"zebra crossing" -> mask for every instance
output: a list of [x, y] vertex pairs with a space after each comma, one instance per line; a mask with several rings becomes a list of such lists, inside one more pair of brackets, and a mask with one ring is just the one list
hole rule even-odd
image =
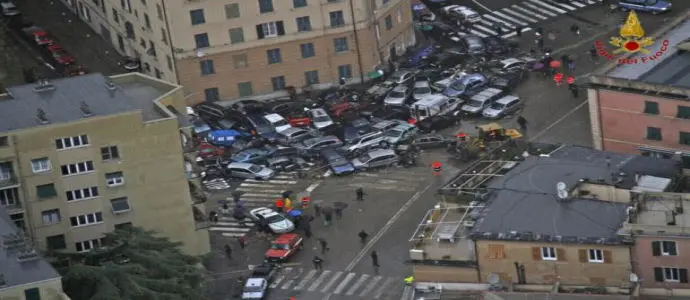
[[470, 33], [481, 37], [486, 37], [498, 35], [494, 30], [496, 25], [500, 25], [505, 33], [501, 37], [508, 38], [516, 35], [515, 29], [520, 27], [523, 32], [533, 30], [530, 26], [548, 19], [580, 9], [599, 2], [596, 0], [575, 0], [565, 3], [558, 2], [557, 0], [525, 0], [520, 3], [489, 13], [482, 15], [482, 19], [471, 26]]
[[[282, 197], [283, 192], [294, 189], [298, 184], [295, 173], [285, 173], [277, 175], [270, 180], [259, 180], [249, 179], [245, 180], [233, 190], [243, 193], [240, 198], [243, 202], [247, 213], [253, 209], [260, 207], [273, 207], [275, 199]], [[247, 218], [243, 225], [231, 216], [220, 216], [218, 222], [212, 223], [208, 231], [218, 232], [225, 237], [240, 237], [246, 235], [255, 224]], [[233, 201], [233, 197], [227, 197], [225, 201]], [[218, 204], [217, 211], [221, 211], [221, 204]]]
[[268, 289], [305, 292], [350, 296], [365, 297], [368, 299], [381, 299], [390, 295], [401, 293], [402, 289], [397, 289], [403, 281], [402, 278], [349, 272], [328, 270], [306, 270], [303, 268], [294, 268], [286, 267], [270, 284]]

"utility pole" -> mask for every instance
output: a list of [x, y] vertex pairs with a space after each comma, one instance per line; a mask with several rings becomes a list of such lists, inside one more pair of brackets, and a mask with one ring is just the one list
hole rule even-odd
[[349, 0], [349, 4], [352, 22], [353, 22], [352, 27], [352, 32], [353, 30], [356, 51], [357, 61], [360, 77], [361, 83], [364, 83], [364, 77], [362, 61], [360, 45], [358, 36], [357, 27], [356, 29], [357, 23], [355, 17], [355, 11], [354, 7], [353, 0]]

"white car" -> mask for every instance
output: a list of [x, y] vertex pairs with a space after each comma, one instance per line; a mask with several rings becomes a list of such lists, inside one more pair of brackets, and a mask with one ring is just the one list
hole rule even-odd
[[442, 11], [447, 15], [452, 18], [471, 23], [475, 23], [481, 21], [481, 16], [474, 10], [470, 8], [465, 6], [455, 5], [451, 5], [442, 8]]
[[258, 222], [262, 220], [266, 220], [271, 231], [277, 234], [292, 232], [295, 228], [294, 223], [288, 219], [284, 216], [278, 213], [273, 209], [264, 207], [260, 207], [250, 211], [250, 217]]
[[418, 101], [431, 94], [432, 94], [431, 84], [427, 81], [417, 81], [419, 82], [415, 82], [413, 89], [413, 97], [415, 101]]
[[317, 130], [322, 130], [334, 124], [332, 119], [323, 108], [317, 108], [308, 111], [308, 114], [311, 119], [313, 125]]
[[232, 162], [226, 166], [226, 174], [230, 175], [231, 177], [247, 179], [264, 180], [269, 180], [275, 175], [275, 171], [269, 168], [259, 165], [248, 163]]

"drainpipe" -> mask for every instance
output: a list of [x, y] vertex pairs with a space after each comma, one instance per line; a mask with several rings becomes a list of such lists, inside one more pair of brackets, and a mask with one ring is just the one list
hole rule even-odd
[[162, 11], [163, 15], [163, 21], [165, 25], [168, 43], [170, 47], [172, 63], [175, 74], [176, 82], [178, 84], [180, 84], [180, 76], [178, 71], [178, 67], [176, 62], [175, 51], [171, 34], [170, 26], [169, 26], [167, 14], [167, 8], [165, 2], [167, 0], [161, 0]]
[[475, 267], [477, 272], [477, 277], [478, 283], [482, 283], [483, 282], [482, 279], [480, 267], [478, 251], [477, 240], [475, 240], [473, 239], [472, 241], [474, 248], [475, 261], [476, 265]]
[[354, 38], [356, 47], [356, 51], [359, 73], [360, 73], [360, 77], [361, 83], [364, 83], [364, 77], [362, 60], [361, 53], [360, 45], [358, 36], [357, 27], [356, 29], [357, 23], [355, 17], [355, 12], [353, 2], [353, 0], [349, 0], [350, 11], [353, 24], [352, 26], [352, 30], [354, 34]]

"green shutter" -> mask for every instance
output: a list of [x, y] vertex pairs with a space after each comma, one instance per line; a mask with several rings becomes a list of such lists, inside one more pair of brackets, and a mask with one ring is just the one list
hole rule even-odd
[[645, 104], [644, 113], [649, 114], [659, 114], [659, 107], [657, 102], [651, 101], [645, 101]]
[[50, 183], [52, 184], [48, 184], [36, 186], [36, 189], [38, 198], [47, 198], [56, 197], [57, 193], [54, 184]]
[[661, 130], [660, 128], [652, 127], [647, 127], [647, 139], [652, 140], [658, 140], [656, 141], [662, 140], [662, 135]]
[[680, 118], [686, 119], [690, 119], [690, 107], [686, 106], [678, 106], [677, 117]]
[[252, 83], [250, 82], [242, 82], [238, 84], [239, 96], [242, 97], [251, 96], [253, 93]]
[[690, 133], [681, 131], [680, 133], [679, 131], [679, 143], [685, 145], [690, 145]]

